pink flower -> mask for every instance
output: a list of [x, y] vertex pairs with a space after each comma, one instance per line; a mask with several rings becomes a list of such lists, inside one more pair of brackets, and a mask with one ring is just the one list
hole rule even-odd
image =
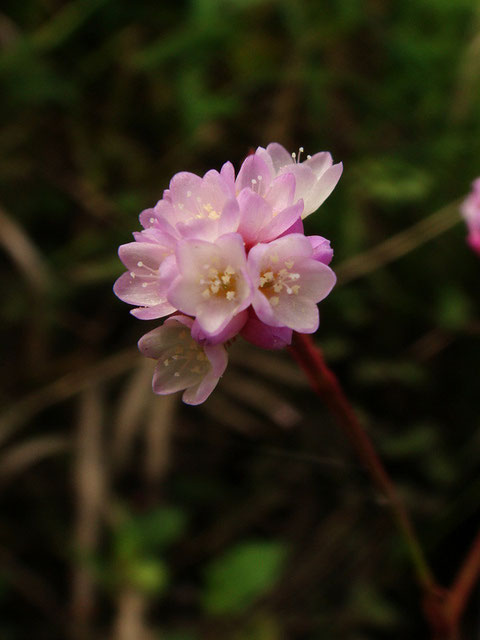
[[255, 155], [262, 159], [269, 168], [272, 177], [290, 174], [295, 177], [296, 186], [294, 200], [302, 199], [304, 204], [303, 219], [316, 210], [332, 192], [341, 176], [343, 169], [342, 163], [333, 165], [331, 154], [326, 152], [321, 152], [309, 157], [301, 163], [300, 158], [303, 148], [299, 149], [298, 159], [295, 154], [290, 155], [284, 147], [277, 143], [270, 143], [266, 149], [259, 147]]
[[256, 290], [252, 301], [252, 305], [259, 319], [267, 325], [279, 327], [286, 327], [302, 333], [312, 333], [317, 330], [319, 322], [317, 303], [328, 295], [335, 283], [336, 277], [329, 267], [313, 258], [313, 249], [310, 240], [301, 234], [290, 234], [267, 244], [259, 244], [252, 248], [248, 257], [249, 274]]
[[472, 191], [461, 206], [461, 211], [468, 228], [468, 236], [467, 240], [472, 249], [478, 254], [480, 255], [480, 178], [477, 178], [472, 185]]
[[138, 346], [140, 351], [146, 356], [158, 360], [153, 377], [153, 389], [156, 394], [164, 395], [185, 389], [182, 398], [186, 404], [196, 405], [205, 401], [214, 389], [226, 368], [228, 359], [225, 348], [221, 345], [210, 345], [202, 346], [192, 338], [190, 331], [193, 323], [193, 319], [180, 315], [176, 315], [167, 319], [162, 326], [150, 331], [139, 340]]
[[195, 317], [202, 331], [208, 336], [214, 336], [224, 330], [234, 317], [250, 305], [252, 294], [252, 285], [248, 276], [246, 266], [246, 257], [243, 240], [239, 234], [234, 233], [222, 236], [214, 243], [198, 240], [183, 240], [178, 243], [176, 253], [179, 275], [172, 284], [168, 292], [168, 300], [170, 304], [184, 313]]
[[176, 174], [170, 182], [169, 189], [165, 191], [163, 197], [154, 208], [144, 211], [140, 216], [140, 221], [144, 228], [157, 228], [179, 237], [186, 237], [213, 241], [220, 236], [237, 230], [240, 216], [239, 205], [235, 198], [235, 193], [228, 179], [215, 170], [211, 170], [201, 178], [193, 173], [183, 172]]

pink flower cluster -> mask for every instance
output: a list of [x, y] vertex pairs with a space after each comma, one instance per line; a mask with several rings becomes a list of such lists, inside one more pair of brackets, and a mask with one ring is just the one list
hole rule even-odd
[[463, 203], [461, 209], [462, 214], [466, 222], [468, 229], [468, 235], [467, 240], [472, 249], [480, 256], [480, 178], [477, 178], [472, 185], [472, 190]]
[[304, 236], [302, 219], [317, 209], [332, 192], [342, 174], [342, 164], [333, 164], [330, 153], [318, 153], [302, 162], [294, 154], [290, 154], [279, 144], [273, 143], [245, 158], [237, 177], [231, 162], [224, 164], [220, 172], [211, 169], [202, 177], [186, 172], [176, 174], [156, 206], [141, 213], [140, 218], [143, 230], [133, 234], [136, 241], [120, 246], [119, 256], [128, 271], [115, 282], [114, 292], [122, 300], [137, 307], [130, 312], [139, 319], [154, 319], [169, 316], [163, 324], [139, 339], [139, 349], [145, 355], [158, 360], [153, 381], [153, 390], [162, 395], [185, 389], [183, 400], [190, 404], [200, 404], [210, 395], [227, 365], [226, 343], [239, 334], [248, 341], [267, 349], [281, 348], [291, 342], [292, 332], [313, 333], [319, 326], [317, 303], [327, 296], [335, 284], [335, 275], [328, 265], [333, 255], [329, 241], [320, 236]]

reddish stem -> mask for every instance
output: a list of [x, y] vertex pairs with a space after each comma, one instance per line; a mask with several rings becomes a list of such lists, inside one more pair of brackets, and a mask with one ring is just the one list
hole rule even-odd
[[406, 541], [418, 580], [425, 593], [436, 593], [438, 589], [432, 573], [427, 563], [408, 514], [403, 503], [374, 448], [370, 439], [364, 430], [332, 371], [327, 366], [319, 349], [315, 347], [310, 336], [295, 333], [289, 350], [295, 359], [307, 375], [314, 390], [322, 399], [327, 407], [351, 442], [357, 454], [365, 466], [377, 487], [387, 499], [395, 520]]
[[447, 607], [450, 618], [457, 623], [461, 618], [473, 589], [480, 576], [480, 531], [479, 531], [454, 581], [449, 593], [447, 600]]
[[466, 558], [451, 588], [447, 590], [438, 585], [426, 560], [410, 518], [403, 502], [376, 452], [370, 439], [357, 418], [336, 377], [326, 364], [320, 350], [316, 348], [310, 336], [294, 333], [292, 344], [289, 348], [292, 355], [307, 375], [314, 391], [320, 396], [338, 424], [350, 440], [358, 456], [365, 466], [375, 484], [387, 499], [397, 525], [407, 544], [418, 581], [423, 591], [423, 610], [432, 632], [432, 640], [460, 640], [459, 624], [470, 595], [480, 576], [480, 532], [478, 533]]

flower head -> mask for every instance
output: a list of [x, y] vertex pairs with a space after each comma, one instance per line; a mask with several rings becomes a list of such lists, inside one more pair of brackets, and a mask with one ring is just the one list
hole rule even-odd
[[318, 328], [319, 318], [317, 303], [326, 297], [336, 282], [335, 275], [329, 266], [333, 253], [328, 240], [320, 236], [305, 236], [302, 218], [314, 211], [331, 193], [342, 172], [342, 164], [333, 165], [331, 155], [325, 152], [309, 157], [304, 162], [275, 142], [245, 158], [237, 177], [231, 163], [225, 163], [220, 172], [210, 170], [202, 177], [186, 172], [175, 174], [159, 203], [139, 214], [143, 230], [134, 234], [134, 241], [120, 246], [119, 255], [127, 270], [115, 283], [114, 290], [119, 298], [137, 307], [131, 313], [142, 320], [169, 316], [163, 325], [146, 334], [138, 343], [142, 354], [157, 359], [152, 388], [156, 393], [164, 394], [184, 389], [183, 400], [191, 405], [203, 402], [214, 389], [227, 364], [226, 346], [238, 335], [263, 348], [278, 349], [290, 343], [293, 331], [312, 333]]
[[480, 178], [477, 178], [472, 185], [472, 190], [463, 203], [461, 209], [462, 214], [466, 222], [468, 229], [468, 236], [467, 241], [473, 250], [480, 255]]

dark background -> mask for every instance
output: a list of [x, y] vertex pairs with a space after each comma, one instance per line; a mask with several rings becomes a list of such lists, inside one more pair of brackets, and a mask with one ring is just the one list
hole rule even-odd
[[[423, 639], [427, 637], [405, 546], [392, 526], [387, 508], [287, 353], [265, 352], [237, 341], [230, 350], [230, 365], [220, 385], [204, 406], [186, 408], [177, 397], [154, 397], [150, 385], [152, 362], [138, 356], [134, 343], [156, 323], [136, 320], [112, 293], [112, 283], [123, 269], [116, 255], [118, 245], [130, 241], [140, 211], [156, 203], [175, 171], [188, 170], [202, 174], [230, 159], [237, 168], [250, 149], [276, 141], [309, 154], [328, 149], [346, 169], [333, 195], [306, 223], [306, 232], [323, 234], [333, 242], [339, 284], [321, 307], [322, 323], [316, 336], [406, 499], [438, 579], [448, 585], [480, 522], [479, 364], [480, 346], [479, 260], [465, 245], [466, 232], [456, 205], [480, 170], [480, 8], [476, 0], [197, 0], [170, 2], [114, 0], [5, 0], [0, 13], [0, 277], [1, 303], [0, 530], [0, 639], [159, 640], [344, 640]], [[478, 636], [478, 590], [465, 619], [465, 640]], [[405, 229], [412, 230], [372, 254], [367, 251]]]

